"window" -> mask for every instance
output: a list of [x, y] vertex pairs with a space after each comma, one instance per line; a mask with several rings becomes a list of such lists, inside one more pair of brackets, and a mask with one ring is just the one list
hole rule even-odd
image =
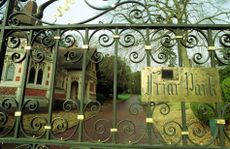
[[29, 80], [28, 83], [34, 83], [36, 71], [34, 67], [33, 66], [30, 70], [29, 76]]
[[14, 64], [10, 63], [12, 64], [8, 65], [6, 72], [6, 75], [5, 80], [8, 81], [13, 81], [14, 78], [15, 68]]
[[1, 80], [4, 80], [5, 66], [5, 64], [2, 69]]
[[37, 77], [37, 83], [35, 84], [42, 84], [43, 74], [43, 73], [42, 69], [39, 69]]
[[35, 64], [31, 64], [30, 70], [29, 72], [28, 83], [35, 84], [37, 84], [42, 85], [43, 83], [43, 75], [44, 71], [43, 73], [44, 64], [37, 63]]

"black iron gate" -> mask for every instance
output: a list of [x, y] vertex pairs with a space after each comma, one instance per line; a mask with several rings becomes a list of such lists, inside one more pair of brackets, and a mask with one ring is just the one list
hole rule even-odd
[[[124, 56], [131, 67], [135, 67], [133, 71], [137, 71], [145, 67], [163, 66], [167, 65], [177, 67], [216, 67], [230, 64], [229, 48], [230, 44], [230, 25], [214, 25], [210, 24], [202, 25], [177, 24], [177, 25], [157, 23], [152, 19], [147, 4], [136, 1], [119, 1], [109, 7], [101, 8], [102, 12], [91, 19], [74, 24], [63, 25], [51, 24], [41, 21], [45, 8], [56, 0], [50, 0], [36, 10], [36, 3], [31, 0], [24, 6], [28, 6], [28, 11], [20, 10], [17, 5], [18, 1], [4, 0], [0, 4], [4, 13], [1, 24], [0, 63], [1, 76], [1, 83], [0, 90], [1, 94], [0, 131], [2, 148], [52, 148], [118, 148], [223, 148], [229, 145], [229, 134], [227, 117], [229, 109], [229, 103], [205, 103], [197, 105], [197, 113], [201, 115], [212, 114], [213, 122], [209, 120], [211, 127], [199, 120], [191, 121], [188, 115], [191, 115], [190, 104], [185, 101], [173, 104], [169, 102], [141, 102], [140, 96], [132, 95], [130, 101], [122, 102], [117, 100], [118, 95], [119, 69], [118, 58]], [[100, 97], [95, 98], [95, 83], [99, 80], [100, 64], [107, 54], [113, 55], [113, 59], [107, 65], [113, 67], [112, 75], [113, 79], [112, 96], [112, 102], [99, 103]], [[90, 24], [90, 22], [125, 5], [133, 6], [127, 14], [116, 13], [109, 23]], [[85, 1], [91, 8], [100, 9]], [[122, 24], [113, 22], [125, 21], [129, 23]], [[173, 119], [167, 120], [172, 114]], [[138, 80], [133, 80], [133, 86]], [[160, 125], [157, 121], [165, 123]], [[180, 114], [179, 118], [173, 117]], [[126, 108], [121, 106], [126, 104]], [[162, 122], [161, 118], [166, 118]], [[162, 19], [158, 16], [157, 20]]]

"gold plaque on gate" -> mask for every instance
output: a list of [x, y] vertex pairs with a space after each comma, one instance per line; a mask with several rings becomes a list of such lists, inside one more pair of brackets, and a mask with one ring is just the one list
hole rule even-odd
[[182, 101], [191, 102], [202, 102], [206, 103], [217, 102], [221, 102], [221, 93], [219, 79], [219, 74], [217, 68], [187, 68], [165, 67], [147, 67], [142, 70], [141, 75], [141, 79], [142, 84], [141, 88], [142, 100], [143, 102], [156, 101], [163, 101], [178, 102]]

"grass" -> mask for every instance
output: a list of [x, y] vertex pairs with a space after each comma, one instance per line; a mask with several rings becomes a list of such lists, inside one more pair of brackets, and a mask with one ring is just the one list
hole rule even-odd
[[129, 99], [130, 98], [130, 94], [123, 93], [125, 94], [119, 94], [118, 96], [118, 100], [125, 101]]

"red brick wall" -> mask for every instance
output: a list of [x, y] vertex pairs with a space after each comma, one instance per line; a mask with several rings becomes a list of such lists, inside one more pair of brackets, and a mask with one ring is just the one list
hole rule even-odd
[[66, 95], [63, 93], [55, 93], [54, 98], [56, 100], [65, 100], [66, 99]]
[[25, 96], [45, 96], [47, 91], [46, 90], [42, 90], [36, 89], [27, 88], [25, 92]]
[[17, 88], [13, 87], [0, 87], [0, 94], [3, 95], [15, 95], [16, 93]]

